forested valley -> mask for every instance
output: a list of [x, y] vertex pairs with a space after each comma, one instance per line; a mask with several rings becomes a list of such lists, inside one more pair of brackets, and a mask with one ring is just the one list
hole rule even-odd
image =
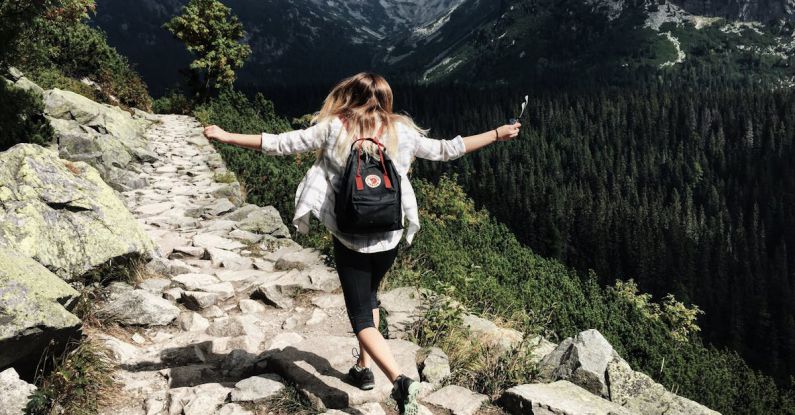
[[[584, 274], [593, 269], [602, 284], [611, 284], [617, 279], [634, 279], [642, 290], [659, 299], [670, 293], [705, 312], [698, 319], [706, 341], [735, 350], [753, 365], [786, 384], [795, 369], [795, 312], [791, 287], [795, 263], [789, 247], [795, 246], [795, 166], [795, 104], [792, 91], [694, 72], [689, 76], [639, 79], [624, 86], [532, 89], [521, 138], [506, 145], [494, 146], [449, 164], [417, 163], [415, 175], [435, 181], [443, 173], [452, 173], [478, 205], [486, 208], [514, 232], [519, 240], [546, 257], [559, 259]], [[523, 90], [506, 88], [482, 90], [450, 86], [398, 86], [396, 93], [397, 108], [410, 114], [436, 138], [473, 134], [503, 123], [517, 113]], [[305, 92], [269, 91], [279, 104], [296, 114], [313, 110], [292, 101], [297, 97], [315, 97], [302, 103], [319, 101], [321, 88], [307, 88]]]

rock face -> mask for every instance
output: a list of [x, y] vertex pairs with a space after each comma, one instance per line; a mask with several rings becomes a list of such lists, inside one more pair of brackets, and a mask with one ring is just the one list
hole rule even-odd
[[556, 380], [564, 379], [580, 386], [593, 393], [608, 398], [608, 389], [605, 376], [608, 364], [617, 356], [609, 342], [597, 330], [588, 330], [580, 333], [572, 340], [563, 341], [552, 353], [542, 360], [540, 366], [542, 373], [549, 373], [551, 367], [555, 367], [551, 372], [552, 378]]
[[[391, 383], [380, 370], [374, 368], [375, 388], [370, 391], [363, 391], [343, 380], [354, 361], [351, 357], [351, 349], [358, 346], [355, 337], [318, 336], [287, 347], [271, 356], [268, 361], [268, 366], [293, 383], [310, 399], [317, 408], [339, 409], [371, 402], [380, 402], [385, 400], [391, 391]], [[403, 374], [416, 380], [419, 379], [415, 361], [415, 355], [419, 347], [409, 342], [400, 340], [388, 340], [389, 345]]]
[[42, 352], [52, 339], [56, 345], [62, 345], [70, 338], [79, 334], [81, 323], [79, 319], [68, 311], [74, 306], [79, 293], [40, 264], [31, 259], [4, 248], [0, 247], [0, 370], [13, 365], [28, 379], [32, 373]]
[[683, 397], [673, 394], [644, 374], [640, 372], [633, 371], [629, 365], [621, 358], [616, 358], [608, 364], [607, 371], [611, 401], [619, 404], [628, 409], [633, 413], [647, 415], [659, 414], [676, 415], [716, 415], [719, 413], [702, 405]]
[[500, 399], [500, 403], [510, 414], [532, 414], [555, 415], [583, 414], [596, 415], [630, 415], [634, 413], [619, 405], [599, 397], [567, 381], [559, 381], [549, 384], [531, 384], [521, 385], [508, 389]]
[[14, 369], [8, 369], [0, 373], [0, 415], [22, 415], [29, 399], [28, 398], [37, 388], [33, 385], [21, 380]]
[[153, 243], [109, 186], [104, 183], [95, 169], [82, 162], [71, 163], [59, 158], [55, 152], [33, 144], [18, 144], [0, 155], [0, 244], [33, 258], [67, 281], [77, 278], [94, 268], [116, 258], [134, 255], [149, 256], [154, 249]]
[[117, 190], [122, 191], [141, 188], [147, 185], [145, 179], [138, 174], [132, 162], [151, 161], [155, 159], [154, 154], [148, 150], [145, 142], [142, 138], [144, 130], [152, 124], [151, 120], [140, 112], [135, 116], [117, 107], [97, 103], [73, 92], [54, 89], [43, 92], [45, 110], [55, 131], [60, 157], [73, 161], [83, 161], [96, 168], [100, 175], [106, 182]]

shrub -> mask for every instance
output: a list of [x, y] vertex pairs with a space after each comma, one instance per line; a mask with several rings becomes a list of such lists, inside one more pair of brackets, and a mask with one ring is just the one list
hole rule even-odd
[[19, 143], [30, 143], [45, 145], [52, 141], [53, 131], [49, 123], [43, 116], [43, 105], [41, 97], [20, 89], [8, 85], [5, 81], [0, 79], [0, 100], [3, 104], [3, 109], [0, 113], [0, 151], [3, 151]]
[[169, 90], [161, 97], [154, 100], [152, 104], [152, 112], [159, 114], [191, 114], [193, 106], [191, 100], [179, 91], [173, 90]]

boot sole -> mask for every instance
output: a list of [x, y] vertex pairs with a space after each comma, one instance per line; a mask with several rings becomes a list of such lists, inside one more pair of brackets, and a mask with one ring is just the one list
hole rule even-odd
[[417, 400], [417, 395], [421, 387], [419, 382], [412, 382], [409, 387], [408, 394], [404, 401], [403, 410], [403, 415], [418, 415], [419, 411], [419, 404]]

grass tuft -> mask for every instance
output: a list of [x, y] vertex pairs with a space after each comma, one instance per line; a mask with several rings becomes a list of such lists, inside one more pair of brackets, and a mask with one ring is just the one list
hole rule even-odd
[[109, 352], [97, 341], [87, 337], [80, 341], [73, 341], [61, 355], [55, 356], [44, 362], [41, 373], [48, 373], [36, 378], [38, 389], [31, 397], [26, 409], [26, 414], [35, 415], [67, 414], [74, 415], [94, 415], [99, 412], [99, 408], [108, 402], [114, 391], [114, 383], [111, 375], [113, 367]]

